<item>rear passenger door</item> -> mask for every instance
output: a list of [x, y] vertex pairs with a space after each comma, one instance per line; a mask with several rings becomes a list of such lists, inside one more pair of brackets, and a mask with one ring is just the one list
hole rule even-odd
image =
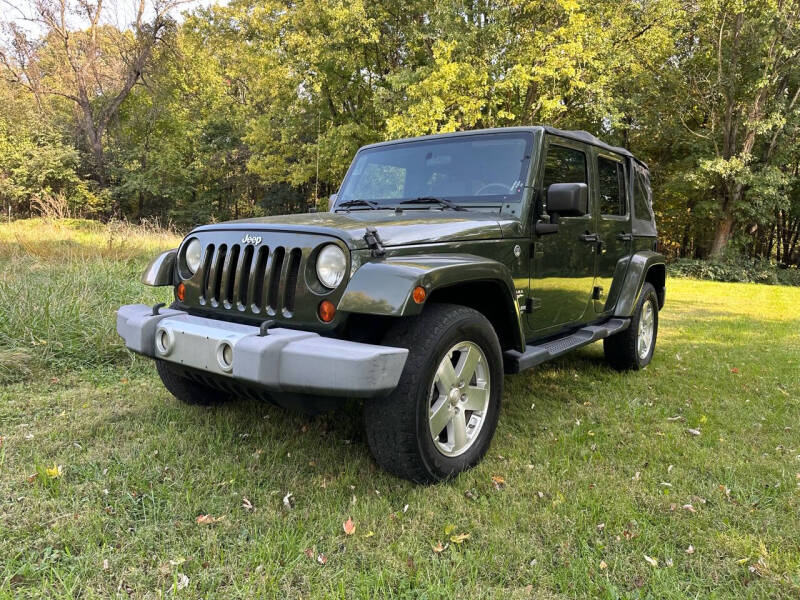
[[594, 194], [595, 212], [598, 216], [597, 231], [600, 240], [599, 249], [596, 255], [596, 278], [593, 296], [595, 313], [611, 312], [615, 307], [619, 294], [621, 284], [628, 265], [632, 242], [631, 217], [629, 208], [630, 176], [626, 158], [599, 149], [595, 151], [596, 161]]

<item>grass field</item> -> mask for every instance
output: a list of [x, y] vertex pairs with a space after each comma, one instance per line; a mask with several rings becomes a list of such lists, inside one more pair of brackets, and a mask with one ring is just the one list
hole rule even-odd
[[[357, 403], [314, 420], [248, 401], [211, 409], [181, 406], [163, 389], [150, 362], [127, 353], [114, 333], [114, 309], [124, 302], [168, 300], [169, 290], [142, 287], [137, 279], [149, 256], [178, 239], [167, 233], [75, 222], [31, 222], [0, 225], [0, 597], [470, 598], [797, 598], [800, 594], [800, 288], [670, 280], [655, 359], [643, 373], [617, 374], [604, 366], [600, 344], [507, 380], [503, 411], [491, 452], [479, 467], [449, 483], [423, 488], [391, 477], [376, 469], [363, 438]], [[356, 527], [351, 536], [342, 529], [349, 517]]]

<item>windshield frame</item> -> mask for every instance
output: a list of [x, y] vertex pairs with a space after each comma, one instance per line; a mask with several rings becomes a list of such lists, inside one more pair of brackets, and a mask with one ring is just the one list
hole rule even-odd
[[342, 193], [354, 175], [354, 167], [365, 154], [388, 151], [406, 145], [453, 143], [475, 141], [475, 137], [524, 139], [525, 145], [523, 160], [527, 163], [519, 170], [520, 191], [514, 194], [489, 194], [478, 196], [438, 196], [464, 208], [499, 208], [503, 211], [511, 208], [511, 213], [519, 215], [523, 204], [529, 196], [530, 179], [538, 163], [538, 147], [536, 131], [528, 129], [507, 128], [489, 131], [461, 132], [393, 141], [365, 146], [359, 149], [353, 159], [337, 192], [335, 204], [329, 210], [338, 210], [340, 204], [349, 200], [368, 200], [379, 204], [379, 209], [391, 209], [400, 207], [406, 210], [418, 210], [443, 209], [434, 203], [428, 204], [400, 204], [404, 201], [415, 200], [415, 196], [379, 199], [373, 198], [343, 198]]

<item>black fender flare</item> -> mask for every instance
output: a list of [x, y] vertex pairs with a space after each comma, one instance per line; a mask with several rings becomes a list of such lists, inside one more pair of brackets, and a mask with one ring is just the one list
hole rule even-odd
[[[647, 250], [634, 253], [630, 258], [629, 265], [626, 271], [616, 308], [613, 316], [626, 317], [632, 316], [644, 283], [647, 279], [648, 273], [653, 268], [665, 269], [665, 257], [659, 253]], [[662, 289], [656, 289], [659, 300], [659, 308], [663, 307], [664, 299], [664, 290], [662, 284]]]
[[398, 256], [366, 263], [359, 268], [349, 282], [338, 306], [338, 310], [345, 312], [400, 317], [420, 314], [425, 304], [417, 304], [412, 297], [413, 289], [420, 285], [426, 290], [428, 297], [437, 290], [454, 286], [462, 283], [489, 282], [496, 284], [502, 292], [502, 300], [513, 324], [513, 344], [524, 349], [524, 337], [515, 290], [514, 281], [508, 268], [498, 261], [471, 254], [440, 254], [430, 255]]

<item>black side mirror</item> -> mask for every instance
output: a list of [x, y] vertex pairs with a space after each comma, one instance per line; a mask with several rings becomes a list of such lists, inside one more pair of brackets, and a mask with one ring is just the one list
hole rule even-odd
[[549, 186], [546, 193], [547, 212], [551, 214], [558, 214], [560, 217], [581, 216], [588, 214], [588, 186], [584, 183], [556, 183]]

